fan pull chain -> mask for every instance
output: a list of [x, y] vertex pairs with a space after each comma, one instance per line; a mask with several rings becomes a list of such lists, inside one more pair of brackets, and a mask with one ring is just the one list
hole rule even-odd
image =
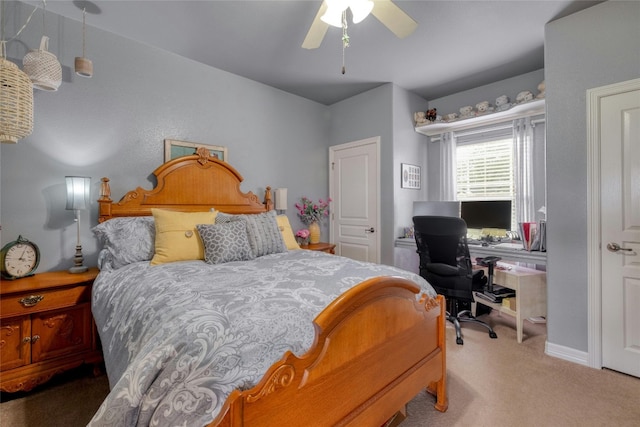
[[344, 75], [346, 71], [345, 62], [345, 49], [350, 46], [349, 45], [349, 41], [350, 41], [349, 37], [347, 33], [347, 25], [346, 8], [342, 13], [342, 28], [343, 32], [342, 37], [343, 46], [342, 59], [342, 74]]

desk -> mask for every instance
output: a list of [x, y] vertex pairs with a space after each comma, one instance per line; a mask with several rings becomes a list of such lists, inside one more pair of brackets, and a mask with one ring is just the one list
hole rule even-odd
[[[499, 256], [505, 261], [521, 262], [542, 265], [546, 265], [547, 253], [545, 252], [533, 251], [527, 251], [523, 249], [499, 248], [501, 247], [475, 245], [469, 244], [469, 251], [472, 258], [491, 256]], [[413, 250], [414, 254], [417, 249], [415, 239], [411, 238], [399, 238], [395, 240], [395, 248], [404, 248]]]
[[515, 310], [505, 306], [500, 303], [493, 303], [478, 296], [475, 297], [475, 302], [472, 306], [472, 313], [475, 313], [475, 304], [481, 304], [487, 306], [499, 311], [516, 317], [516, 323], [517, 339], [518, 343], [522, 343], [523, 327], [523, 323], [526, 318], [542, 316], [546, 318], [546, 272], [522, 267], [513, 266], [510, 270], [506, 270], [494, 269], [494, 283], [516, 291], [516, 301]]

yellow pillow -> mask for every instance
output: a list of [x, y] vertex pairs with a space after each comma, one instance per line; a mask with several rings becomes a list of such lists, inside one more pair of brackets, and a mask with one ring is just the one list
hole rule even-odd
[[155, 253], [151, 261], [151, 265], [155, 265], [172, 262], [186, 260], [204, 260], [204, 246], [196, 228], [196, 224], [213, 224], [218, 212], [179, 212], [153, 208], [152, 213], [154, 218], [156, 230], [155, 243]]
[[296, 240], [289, 221], [287, 215], [277, 215], [277, 223], [283, 238], [286, 246], [288, 250], [296, 249], [300, 249], [300, 248]]

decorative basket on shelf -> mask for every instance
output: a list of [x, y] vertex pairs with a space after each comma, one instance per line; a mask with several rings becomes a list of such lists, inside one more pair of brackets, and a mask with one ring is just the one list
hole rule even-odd
[[29, 76], [34, 88], [47, 91], [57, 91], [62, 81], [62, 71], [61, 66], [55, 55], [47, 51], [49, 38], [44, 35], [41, 40], [40, 48], [27, 53], [23, 59], [24, 72]]

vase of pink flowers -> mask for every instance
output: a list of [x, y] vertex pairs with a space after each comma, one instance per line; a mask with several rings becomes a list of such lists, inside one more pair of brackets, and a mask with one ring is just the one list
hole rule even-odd
[[308, 229], [301, 229], [297, 231], [295, 235], [297, 242], [300, 246], [307, 246], [309, 243], [309, 239], [310, 233]]
[[319, 224], [320, 220], [329, 215], [329, 205], [332, 200], [328, 197], [327, 200], [319, 199], [317, 203], [306, 197], [302, 197], [300, 202], [295, 204], [295, 206], [298, 211], [298, 215], [303, 222], [309, 226], [309, 240], [311, 244], [319, 243], [321, 237]]

